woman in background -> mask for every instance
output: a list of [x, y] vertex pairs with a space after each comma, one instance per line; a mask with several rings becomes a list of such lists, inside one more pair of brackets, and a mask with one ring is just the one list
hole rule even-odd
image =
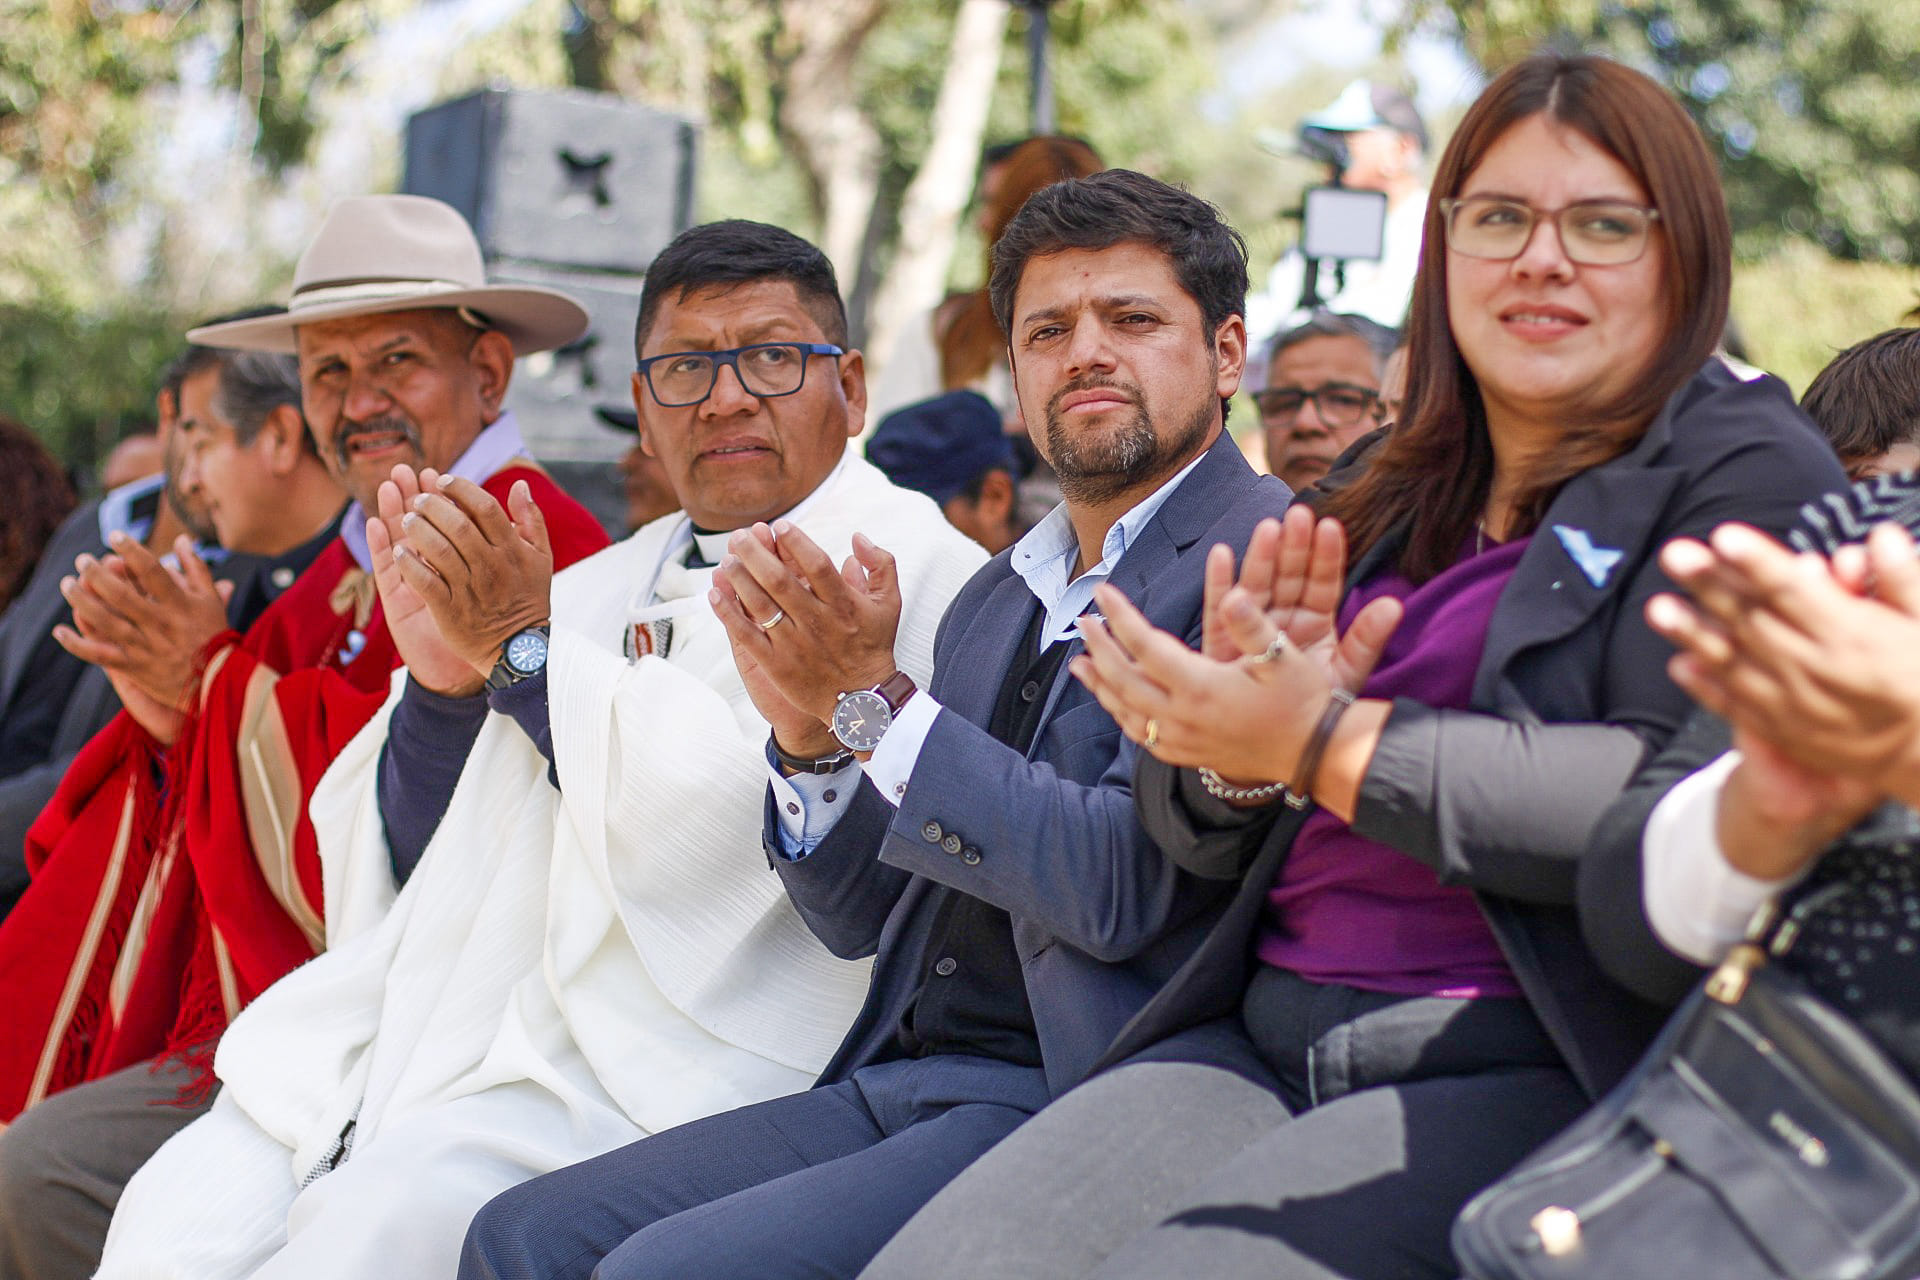
[[987, 250], [981, 288], [951, 295], [926, 315], [913, 319], [881, 372], [868, 406], [868, 424], [876, 423], [895, 410], [953, 390], [972, 389], [986, 396], [1000, 413], [1007, 433], [1013, 437], [1020, 476], [1019, 522], [1030, 528], [1061, 500], [1057, 483], [1032, 446], [1016, 403], [1006, 359], [1006, 339], [995, 320], [984, 281], [991, 272], [991, 250], [1015, 214], [1035, 192], [1060, 181], [1088, 176], [1107, 167], [1090, 145], [1074, 137], [1040, 136], [988, 151], [980, 174], [978, 227]]
[[63, 468], [32, 432], [18, 422], [0, 415], [0, 611], [10, 604], [30, 577], [49, 538], [77, 501]]

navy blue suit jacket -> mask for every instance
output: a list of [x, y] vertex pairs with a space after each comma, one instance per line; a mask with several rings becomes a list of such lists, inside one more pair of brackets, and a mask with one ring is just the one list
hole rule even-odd
[[[921, 983], [935, 923], [935, 884], [950, 886], [1009, 911], [1050, 1088], [1056, 1095], [1083, 1079], [1122, 1029], [1208, 934], [1231, 888], [1185, 872], [1165, 858], [1140, 825], [1131, 791], [1137, 749], [1080, 683], [1062, 671], [1031, 749], [1024, 757], [986, 732], [998, 691], [1014, 662], [1038, 601], [1011, 566], [1011, 550], [992, 559], [960, 592], [940, 624], [930, 693], [942, 706], [897, 811], [866, 780], [829, 836], [807, 857], [793, 862], [778, 854], [778, 822], [769, 803], [765, 836], [769, 854], [799, 912], [826, 946], [842, 958], [877, 957], [867, 1003], [820, 1081], [829, 1084], [900, 1052], [896, 1033]], [[1242, 551], [1258, 519], [1284, 511], [1290, 493], [1276, 478], [1256, 476], [1225, 432], [1129, 546], [1109, 579], [1159, 627], [1198, 643], [1205, 558], [1215, 542]]]

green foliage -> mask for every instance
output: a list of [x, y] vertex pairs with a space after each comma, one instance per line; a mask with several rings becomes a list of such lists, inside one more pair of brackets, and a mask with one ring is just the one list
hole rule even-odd
[[131, 424], [151, 424], [158, 373], [179, 349], [182, 326], [175, 318], [131, 308], [93, 315], [46, 304], [30, 307], [0, 305], [0, 411], [28, 424], [67, 464], [84, 465], [103, 455]]
[[1610, 49], [1658, 69], [1721, 149], [1735, 227], [1743, 252], [1755, 252], [1793, 236], [1811, 236], [1837, 258], [1906, 262], [1920, 225], [1920, 14], [1913, 6], [1876, 0], [1673, 0], [1611, 15], [1594, 32]]
[[125, 13], [79, 0], [0, 0], [0, 131], [0, 302], [49, 295], [69, 301], [89, 301], [86, 253], [102, 239], [120, 204], [113, 180], [119, 168], [147, 136], [140, 95], [171, 77], [172, 55], [167, 39], [174, 19], [163, 13]]
[[1485, 68], [1497, 68], [1546, 44], [1606, 52], [1652, 72], [1678, 95], [1719, 151], [1740, 253], [1758, 256], [1786, 241], [1810, 237], [1836, 258], [1904, 262], [1920, 230], [1920, 7], [1886, 0], [1427, 0], [1415, 6], [1400, 30], [1437, 18], [1450, 22], [1463, 45]]
[[1809, 242], [1790, 242], [1765, 259], [1735, 264], [1732, 311], [1753, 363], [1785, 379], [1798, 395], [1839, 351], [1879, 332], [1907, 323], [1908, 314], [1920, 303], [1920, 270], [1900, 264], [1837, 262]]

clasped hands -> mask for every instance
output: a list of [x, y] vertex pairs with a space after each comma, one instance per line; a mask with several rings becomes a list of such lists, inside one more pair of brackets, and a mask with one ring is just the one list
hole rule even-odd
[[716, 571], [708, 601], [726, 631], [742, 681], [782, 750], [799, 758], [823, 758], [841, 749], [829, 726], [840, 694], [879, 685], [899, 670], [893, 653], [902, 604], [895, 557], [861, 534], [852, 536], [852, 553], [840, 567], [792, 522], [781, 520], [736, 531], [728, 541], [728, 553]]
[[1679, 648], [1668, 667], [1675, 681], [1702, 705], [1730, 723], [1743, 758], [1720, 795], [1719, 834], [1730, 862], [1749, 874], [1773, 880], [1798, 870], [1886, 798], [1920, 808], [1920, 556], [1908, 531], [1889, 523], [1873, 529], [1865, 544], [1841, 547], [1832, 558], [1794, 553], [1749, 527], [1727, 523], [1704, 541], [1679, 539], [1662, 548], [1660, 565], [1689, 595], [1656, 594], [1645, 608], [1650, 625]]
[[550, 615], [552, 551], [544, 519], [525, 481], [517, 481], [509, 492], [508, 511], [473, 481], [424, 469], [417, 474], [403, 463], [379, 487], [376, 513], [367, 523], [367, 539], [386, 624], [413, 679], [427, 689], [454, 697], [479, 693], [507, 641], [520, 630], [546, 622]]
[[[1168, 764], [1211, 769], [1236, 786], [1290, 782], [1335, 686], [1356, 693], [1378, 661], [1402, 614], [1400, 601], [1387, 597], [1368, 603], [1342, 633], [1336, 625], [1346, 569], [1346, 534], [1336, 519], [1317, 519], [1306, 506], [1295, 505], [1282, 520], [1262, 520], [1250, 540], [1236, 579], [1232, 549], [1215, 545], [1206, 560], [1201, 647], [1196, 653], [1179, 637], [1155, 628], [1118, 590], [1103, 584], [1094, 595], [1104, 620], [1089, 615], [1080, 620], [1086, 650], [1070, 667], [1131, 739]], [[1366, 756], [1384, 718], [1384, 705], [1360, 704], [1350, 711]], [[1315, 787], [1316, 800], [1350, 818], [1352, 796]]]
[[169, 566], [134, 538], [118, 531], [108, 538], [112, 551], [104, 557], [83, 554], [75, 560], [75, 573], [61, 579], [60, 590], [73, 611], [74, 626], [57, 625], [51, 634], [73, 656], [103, 668], [127, 712], [160, 743], [171, 744], [179, 733], [184, 709], [196, 683], [196, 662], [205, 646], [229, 627], [226, 610], [233, 584], [216, 581], [186, 535], [179, 536], [173, 548], [179, 567]]

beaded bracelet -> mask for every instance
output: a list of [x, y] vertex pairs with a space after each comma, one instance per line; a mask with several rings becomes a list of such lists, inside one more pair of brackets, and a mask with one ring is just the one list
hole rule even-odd
[[1265, 802], [1286, 792], [1286, 784], [1277, 782], [1250, 787], [1237, 787], [1227, 783], [1221, 775], [1209, 767], [1201, 766], [1198, 770], [1199, 777], [1206, 791], [1216, 798], [1230, 803]]

